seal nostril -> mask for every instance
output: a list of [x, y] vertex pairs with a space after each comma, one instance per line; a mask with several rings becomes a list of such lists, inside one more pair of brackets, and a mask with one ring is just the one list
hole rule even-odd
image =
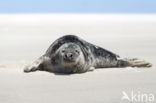
[[66, 55], [65, 53], [65, 58], [72, 58], [73, 56], [73, 54], [71, 53], [67, 53]]
[[65, 56], [65, 58], [69, 57], [66, 55], [68, 54], [63, 55]]
[[71, 53], [70, 57], [74, 57], [73, 56]]

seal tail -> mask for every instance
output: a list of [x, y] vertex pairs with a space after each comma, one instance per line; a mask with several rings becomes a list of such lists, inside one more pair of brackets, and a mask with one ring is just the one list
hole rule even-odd
[[118, 64], [117, 62], [118, 67], [148, 67], [146, 68], [151, 67], [152, 67], [152, 64], [144, 60], [139, 59], [135, 58], [129, 59], [131, 58], [125, 58], [123, 59], [118, 59]]

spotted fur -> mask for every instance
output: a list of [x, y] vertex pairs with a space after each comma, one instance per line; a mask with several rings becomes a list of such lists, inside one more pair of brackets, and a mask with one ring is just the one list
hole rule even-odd
[[[26, 67], [24, 70], [24, 72], [29, 72], [39, 70], [43, 70], [52, 72], [67, 73], [82, 73], [93, 70], [93, 68], [100, 68], [119, 67], [125, 67], [129, 66], [134, 67], [151, 67], [151, 64], [145, 61], [138, 59], [123, 59], [119, 58], [119, 56], [105, 49], [87, 42], [78, 37], [74, 35], [66, 35], [62, 37], [53, 42], [48, 49], [44, 55], [42, 56], [31, 65]], [[74, 49], [79, 49], [80, 51], [80, 53], [75, 62], [69, 63], [64, 62], [64, 61], [60, 52], [62, 51], [62, 49], [66, 48], [70, 45], [74, 48], [70, 50], [72, 51]]]

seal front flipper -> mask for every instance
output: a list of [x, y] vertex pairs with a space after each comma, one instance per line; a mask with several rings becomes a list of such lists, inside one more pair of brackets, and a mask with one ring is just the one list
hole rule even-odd
[[91, 67], [87, 70], [90, 71], [94, 71], [95, 69], [95, 67]]
[[44, 70], [45, 68], [44, 67], [44, 63], [50, 60], [51, 59], [46, 56], [42, 56], [30, 65], [25, 67], [24, 70], [24, 72], [28, 72], [26, 73], [35, 71], [40, 70]]

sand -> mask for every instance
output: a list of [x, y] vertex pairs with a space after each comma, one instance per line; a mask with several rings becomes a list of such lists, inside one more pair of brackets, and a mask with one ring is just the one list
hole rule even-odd
[[[152, 14], [145, 15], [141, 14], [140, 15], [132, 14], [88, 14], [27, 14], [1, 14], [0, 17], [0, 102], [3, 103], [73, 103], [129, 103], [130, 101], [121, 99], [123, 96], [123, 92], [126, 92], [129, 97], [132, 90], [136, 95], [149, 94], [156, 95], [156, 70], [155, 66], [156, 50], [156, 15]], [[53, 41], [65, 34], [75, 34], [88, 41], [92, 43], [100, 46], [114, 52], [122, 57], [136, 57], [147, 60], [153, 64], [153, 68], [120, 68], [98, 69], [92, 72], [80, 74], [63, 75], [40, 71], [29, 73], [23, 73], [23, 67], [28, 64], [35, 60], [40, 56], [44, 54], [46, 50]], [[145, 99], [142, 103], [146, 103]], [[150, 103], [154, 103], [156, 100], [155, 100]]]

